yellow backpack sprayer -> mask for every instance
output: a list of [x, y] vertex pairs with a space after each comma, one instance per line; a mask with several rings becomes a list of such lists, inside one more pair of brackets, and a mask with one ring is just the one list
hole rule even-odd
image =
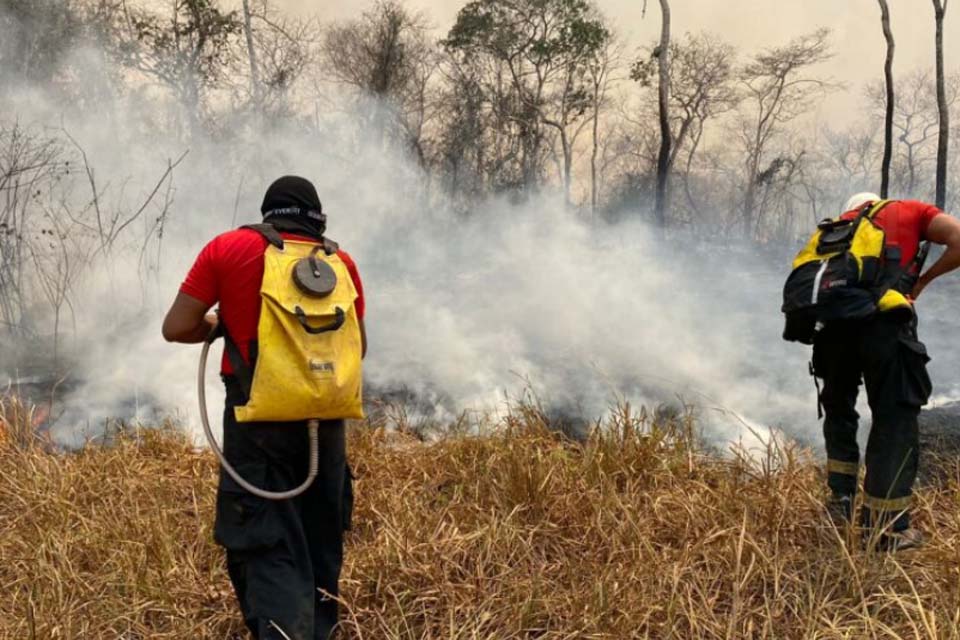
[[[246, 227], [261, 233], [269, 242], [264, 255], [264, 275], [261, 287], [261, 310], [258, 328], [258, 352], [252, 372], [222, 324], [203, 345], [198, 376], [198, 391], [201, 419], [207, 440], [227, 473], [244, 489], [261, 498], [279, 500], [297, 497], [312, 484], [318, 472], [318, 429], [321, 420], [362, 418], [362, 342], [354, 303], [358, 295], [346, 266], [337, 254], [337, 244], [327, 240], [318, 243], [284, 240], [272, 225], [265, 223]], [[206, 408], [205, 373], [210, 345], [220, 334], [225, 338], [227, 356], [247, 396], [247, 403], [234, 409], [237, 422], [307, 422], [310, 452], [308, 477], [299, 487], [283, 492], [265, 491], [245, 481], [226, 459], [213, 436]]]

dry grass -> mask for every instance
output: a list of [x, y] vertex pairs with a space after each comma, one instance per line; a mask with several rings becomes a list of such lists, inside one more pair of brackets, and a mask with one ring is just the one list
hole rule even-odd
[[[918, 522], [932, 537], [925, 549], [894, 556], [866, 553], [829, 525], [821, 507], [822, 474], [806, 455], [789, 447], [773, 447], [762, 460], [711, 457], [695, 449], [686, 419], [657, 424], [626, 409], [582, 445], [549, 432], [536, 408], [520, 407], [488, 436], [451, 438], [429, 445], [375, 428], [353, 429], [350, 442], [358, 499], [342, 583], [345, 637], [360, 639], [673, 638], [960, 638], [960, 463], [946, 470], [946, 485], [923, 489], [918, 498]], [[0, 437], [0, 638], [14, 639], [229, 638], [241, 630], [220, 553], [210, 540], [216, 467], [209, 453], [197, 452], [173, 431], [159, 429], [71, 454], [56, 453], [36, 442]], [[7, 404], [0, 430], [17, 433], [14, 417]]]

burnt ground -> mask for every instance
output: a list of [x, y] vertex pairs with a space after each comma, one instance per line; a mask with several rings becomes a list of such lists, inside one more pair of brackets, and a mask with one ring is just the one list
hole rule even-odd
[[920, 475], [923, 482], [937, 482], [936, 470], [938, 461], [955, 462], [960, 458], [960, 402], [954, 402], [921, 412], [920, 421], [920, 442], [921, 458]]

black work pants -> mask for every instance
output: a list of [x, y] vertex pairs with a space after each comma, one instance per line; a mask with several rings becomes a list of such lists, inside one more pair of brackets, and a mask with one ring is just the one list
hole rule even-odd
[[828, 485], [836, 496], [853, 496], [857, 489], [860, 454], [856, 436], [859, 416], [856, 410], [859, 383], [863, 381], [872, 415], [872, 424], [864, 460], [865, 466], [863, 523], [868, 526], [892, 524], [892, 530], [899, 531], [909, 527], [908, 508], [919, 459], [918, 414], [929, 397], [932, 386], [925, 366], [929, 359], [924, 346], [917, 338], [915, 321], [879, 316], [867, 321], [828, 324], [818, 333], [814, 343], [813, 360], [814, 373], [825, 382], [819, 398], [825, 413], [823, 428], [828, 458]]
[[[343, 531], [348, 528], [352, 502], [351, 479], [346, 457], [344, 421], [321, 422], [319, 430], [319, 474], [305, 494], [291, 500], [271, 501], [247, 493], [221, 468], [214, 538], [226, 551], [228, 571], [247, 626], [257, 640], [328, 640], [339, 618], [337, 603], [326, 594], [337, 595], [343, 555]], [[227, 399], [224, 416], [224, 454], [243, 478], [254, 485], [272, 491], [283, 491], [299, 486], [308, 475], [309, 451], [306, 423], [237, 423], [232, 408], [243, 401], [243, 393], [234, 379], [226, 377]]]

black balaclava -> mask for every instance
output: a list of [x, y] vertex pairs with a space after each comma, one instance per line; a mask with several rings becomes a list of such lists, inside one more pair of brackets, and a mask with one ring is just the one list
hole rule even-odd
[[264, 221], [270, 223], [278, 230], [322, 238], [326, 229], [326, 217], [322, 210], [322, 205], [314, 185], [304, 178], [296, 176], [284, 176], [273, 182], [266, 191], [261, 209]]

